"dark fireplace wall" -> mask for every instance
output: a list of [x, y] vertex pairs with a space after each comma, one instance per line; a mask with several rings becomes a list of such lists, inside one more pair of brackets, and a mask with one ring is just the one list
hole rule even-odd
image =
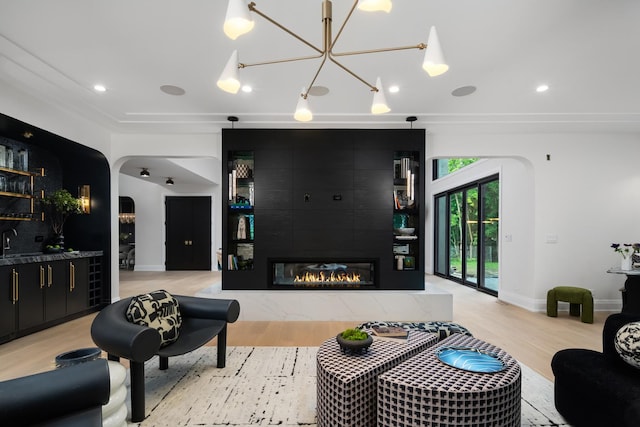
[[[267, 289], [272, 278], [269, 259], [373, 259], [377, 261], [379, 283], [376, 289], [422, 289], [424, 285], [424, 250], [415, 253], [415, 269], [398, 271], [394, 257], [394, 162], [405, 153], [413, 153], [417, 160], [415, 165], [417, 195], [414, 209], [418, 224], [424, 224], [424, 150], [425, 134], [423, 129], [389, 130], [326, 129], [302, 130], [282, 129], [224, 129], [223, 134], [223, 164], [229, 166], [223, 170], [223, 188], [228, 191], [234, 153], [249, 152], [253, 155], [252, 179], [255, 187], [255, 202], [252, 210], [255, 232], [253, 242], [253, 262], [247, 270], [230, 269], [226, 261], [233, 252], [232, 243], [236, 227], [230, 207], [225, 204], [223, 208], [223, 289]], [[416, 227], [416, 249], [424, 243], [424, 225]]]

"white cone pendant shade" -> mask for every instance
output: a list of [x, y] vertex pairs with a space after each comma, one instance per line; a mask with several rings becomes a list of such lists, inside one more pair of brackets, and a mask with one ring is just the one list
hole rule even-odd
[[229, 93], [236, 94], [241, 86], [238, 76], [238, 55], [237, 50], [234, 50], [225, 67], [217, 82], [217, 86], [224, 91]]
[[305, 122], [311, 121], [313, 119], [313, 115], [309, 107], [308, 101], [304, 96], [305, 93], [307, 93], [306, 88], [303, 88], [298, 101], [294, 115], [294, 119], [298, 121]]
[[390, 109], [387, 104], [383, 88], [382, 89], [381, 79], [378, 77], [376, 81], [376, 85], [377, 91], [374, 91], [373, 101], [371, 107], [371, 114], [381, 114], [386, 113], [390, 111]]
[[254, 26], [254, 22], [251, 20], [248, 7], [245, 0], [229, 0], [224, 24], [223, 28], [224, 32], [230, 39], [234, 40], [241, 35], [250, 32]]
[[440, 75], [446, 72], [449, 68], [445, 60], [439, 41], [435, 27], [433, 25], [430, 30], [427, 46], [423, 63], [423, 69], [432, 77]]
[[369, 12], [382, 11], [389, 13], [392, 8], [392, 4], [391, 0], [364, 0], [359, 2], [358, 9]]

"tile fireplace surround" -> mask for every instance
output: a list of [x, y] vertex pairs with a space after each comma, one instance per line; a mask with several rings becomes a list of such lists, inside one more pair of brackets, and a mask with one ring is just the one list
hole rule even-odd
[[242, 310], [238, 320], [255, 321], [277, 320], [304, 321], [359, 321], [376, 320], [399, 321], [427, 321], [431, 320], [452, 321], [452, 295], [427, 282], [423, 290], [410, 291], [360, 290], [290, 290], [257, 291], [245, 290], [222, 290], [221, 281], [195, 294], [199, 297], [238, 299]]

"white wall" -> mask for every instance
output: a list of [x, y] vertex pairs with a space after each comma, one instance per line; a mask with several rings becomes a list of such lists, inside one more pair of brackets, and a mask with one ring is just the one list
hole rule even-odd
[[[610, 267], [619, 266], [619, 257], [609, 246], [614, 242], [632, 243], [640, 240], [640, 229], [637, 218], [640, 207], [640, 173], [636, 167], [640, 152], [640, 135], [620, 133], [584, 134], [575, 133], [499, 134], [476, 134], [444, 132], [427, 137], [427, 155], [429, 159], [452, 157], [493, 157], [498, 159], [480, 163], [468, 171], [468, 175], [487, 176], [499, 170], [501, 175], [501, 263], [500, 299], [533, 310], [544, 310], [548, 288], [561, 285], [586, 287], [593, 291], [597, 310], [616, 310], [621, 308], [620, 290], [625, 276], [605, 273]], [[427, 190], [427, 201], [433, 201], [433, 195], [447, 187], [446, 183], [431, 183]], [[432, 216], [428, 215], [427, 230], [433, 230]], [[461, 184], [461, 179], [451, 178], [451, 187]], [[505, 235], [512, 235], [512, 242], [505, 242]], [[547, 242], [554, 236], [558, 237], [556, 243]], [[433, 256], [430, 244], [426, 253]]]
[[[203, 176], [214, 174], [220, 180], [221, 133], [214, 134], [113, 134], [111, 141], [112, 186], [111, 190], [112, 200], [112, 236], [112, 242], [118, 242], [118, 196], [128, 196], [134, 200], [136, 215], [136, 271], [164, 271], [165, 267], [165, 204], [165, 198], [172, 195], [189, 196], [212, 196], [212, 270], [218, 266], [215, 256], [216, 249], [222, 246], [220, 213], [222, 208], [220, 201], [221, 197], [220, 185], [215, 185], [205, 188], [182, 188], [179, 194], [165, 187], [148, 183], [119, 173], [120, 168], [125, 162], [138, 156], [182, 158], [194, 166], [194, 170]], [[118, 264], [112, 262], [112, 298], [117, 301], [119, 295]], [[202, 162], [192, 161], [193, 157], [217, 159], [217, 167], [212, 171], [201, 170]], [[117, 244], [112, 244], [112, 258], [117, 259]]]
[[105, 129], [89, 121], [78, 115], [58, 109], [45, 102], [32, 97], [25, 93], [19, 91], [0, 80], [0, 112], [6, 115], [73, 141], [95, 149], [102, 153], [108, 158], [110, 150], [110, 133]]

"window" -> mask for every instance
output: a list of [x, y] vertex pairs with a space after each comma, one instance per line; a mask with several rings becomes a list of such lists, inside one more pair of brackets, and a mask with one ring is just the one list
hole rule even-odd
[[437, 159], [433, 160], [433, 180], [438, 179], [450, 174], [471, 164], [472, 164], [478, 160], [477, 158], [454, 158], [450, 159], [444, 158], [446, 159]]

